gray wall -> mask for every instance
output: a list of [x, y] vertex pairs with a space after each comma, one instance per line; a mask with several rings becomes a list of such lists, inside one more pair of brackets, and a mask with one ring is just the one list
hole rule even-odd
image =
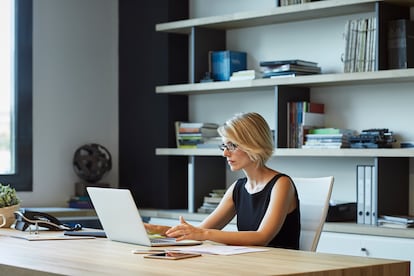
[[67, 201], [74, 193], [74, 183], [79, 180], [72, 168], [72, 160], [75, 150], [83, 144], [94, 142], [104, 145], [112, 154], [113, 162], [112, 171], [102, 180], [118, 186], [118, 0], [34, 0], [33, 61], [34, 86], [33, 91], [33, 191], [19, 193], [23, 206], [67, 206]]

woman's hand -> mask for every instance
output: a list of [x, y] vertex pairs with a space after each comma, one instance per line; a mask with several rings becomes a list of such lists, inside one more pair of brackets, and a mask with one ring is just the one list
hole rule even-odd
[[195, 227], [192, 225], [186, 222], [182, 216], [179, 217], [180, 223], [180, 224], [176, 226], [172, 227], [167, 231], [166, 230], [166, 235], [169, 237], [176, 238], [178, 241], [181, 240], [189, 239], [194, 240], [204, 241], [205, 239], [206, 230], [201, 228]]
[[144, 223], [145, 228], [148, 234], [158, 234], [164, 236], [166, 236], [166, 232], [171, 228], [167, 226], [166, 226], [150, 224], [148, 223]]

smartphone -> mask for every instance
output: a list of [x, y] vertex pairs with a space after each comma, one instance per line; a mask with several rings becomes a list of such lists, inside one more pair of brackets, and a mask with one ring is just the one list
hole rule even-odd
[[163, 259], [172, 260], [176, 260], [188, 258], [197, 257], [202, 255], [198, 253], [192, 253], [174, 252], [163, 252], [161, 253], [152, 254], [148, 255], [145, 255], [144, 258]]

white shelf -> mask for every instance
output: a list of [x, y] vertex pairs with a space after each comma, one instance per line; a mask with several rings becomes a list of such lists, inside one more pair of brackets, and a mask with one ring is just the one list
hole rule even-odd
[[398, 3], [406, 5], [412, 5], [414, 1], [410, 0], [406, 1], [379, 0], [327, 0], [316, 2], [279, 7], [275, 7], [270, 9], [257, 11], [241, 12], [231, 14], [183, 20], [165, 23], [156, 24], [156, 31], [175, 33], [190, 33], [192, 27], [204, 27], [223, 30], [259, 26], [295, 21], [299, 21], [351, 14], [369, 12], [373, 11], [376, 2], [381, 2]]
[[407, 238], [414, 239], [414, 229], [410, 228], [404, 229], [392, 228], [382, 227], [371, 225], [357, 224], [353, 222], [325, 222], [323, 230], [325, 232], [331, 232], [351, 234], [370, 235], [392, 237], [403, 238]]
[[[387, 149], [303, 149], [283, 148], [279, 148], [274, 150], [273, 156], [276, 157], [414, 157], [414, 149], [399, 148]], [[158, 155], [185, 156], [222, 156], [222, 152], [218, 149], [190, 149], [168, 148], [157, 148], [155, 153]]]
[[156, 93], [165, 94], [184, 94], [188, 95], [195, 94], [205, 94], [237, 92], [243, 91], [272, 88], [276, 86], [301, 86], [312, 87], [329, 86], [352, 85], [391, 83], [414, 82], [414, 69], [409, 69], [385, 70], [373, 72], [346, 73], [328, 74], [321, 74], [304, 76], [280, 78], [268, 79], [270, 78], [263, 79], [236, 81], [225, 81], [206, 83], [183, 84], [156, 86]]

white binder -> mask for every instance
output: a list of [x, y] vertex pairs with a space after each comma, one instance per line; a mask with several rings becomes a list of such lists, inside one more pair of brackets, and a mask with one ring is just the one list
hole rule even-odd
[[378, 188], [376, 167], [374, 166], [372, 166], [372, 171], [371, 184], [372, 182], [371, 195], [371, 224], [373, 225], [377, 225], [378, 221]]
[[364, 185], [365, 189], [364, 210], [365, 211], [364, 224], [371, 224], [371, 218], [372, 198], [372, 166], [368, 165], [364, 165], [365, 173], [365, 178]]
[[357, 195], [357, 223], [360, 224], [364, 224], [365, 212], [365, 189], [364, 185], [365, 177], [365, 166], [363, 165], [357, 165], [356, 177]]

